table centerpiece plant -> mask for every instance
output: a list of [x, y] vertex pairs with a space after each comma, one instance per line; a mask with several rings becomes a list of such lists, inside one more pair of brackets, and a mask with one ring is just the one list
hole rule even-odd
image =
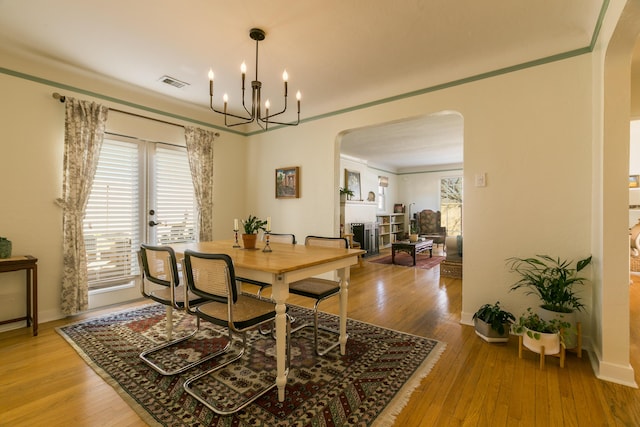
[[242, 220], [243, 229], [244, 233], [242, 235], [243, 244], [245, 249], [255, 249], [256, 246], [257, 234], [260, 230], [264, 231], [267, 224], [267, 220], [262, 220], [250, 214], [246, 220]]

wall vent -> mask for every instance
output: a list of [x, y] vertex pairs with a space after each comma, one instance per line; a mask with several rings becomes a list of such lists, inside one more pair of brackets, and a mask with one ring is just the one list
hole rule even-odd
[[168, 76], [169, 75], [164, 75], [158, 80], [161, 82], [168, 85], [178, 88], [182, 88], [189, 85], [189, 83], [184, 82], [172, 77]]

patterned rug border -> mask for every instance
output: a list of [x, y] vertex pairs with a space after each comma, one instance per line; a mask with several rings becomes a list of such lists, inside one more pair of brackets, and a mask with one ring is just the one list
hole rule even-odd
[[[392, 425], [397, 417], [408, 403], [414, 391], [429, 374], [446, 349], [446, 343], [438, 340], [389, 328], [371, 323], [349, 318], [350, 321], [375, 327], [402, 334], [420, 338], [428, 339], [436, 343], [432, 350], [410, 377], [381, 412], [371, 425], [373, 427], [382, 427]], [[159, 422], [108, 373], [92, 360], [62, 329], [71, 326], [89, 322], [127, 312], [146, 308], [155, 305], [155, 303], [149, 303], [130, 308], [122, 309], [69, 323], [55, 328], [56, 332], [70, 345], [83, 360], [90, 367], [109, 385], [114, 389], [117, 393], [147, 425], [161, 427], [165, 426]]]
[[116, 392], [136, 413], [147, 425], [154, 427], [164, 427], [139, 403], [108, 373], [94, 362], [62, 329], [66, 327], [80, 324], [123, 313], [134, 310], [148, 308], [156, 303], [150, 303], [131, 308], [118, 310], [104, 314], [80, 320], [55, 328], [56, 331], [78, 354], [105, 382], [113, 388]]

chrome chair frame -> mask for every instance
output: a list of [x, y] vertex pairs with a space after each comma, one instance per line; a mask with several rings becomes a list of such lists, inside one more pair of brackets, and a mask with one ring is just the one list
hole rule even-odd
[[[217, 325], [228, 328], [230, 342], [234, 340], [234, 333], [242, 334], [242, 345], [238, 354], [221, 364], [187, 379], [183, 385], [184, 390], [213, 411], [222, 415], [232, 414], [242, 409], [275, 387], [275, 383], [263, 389], [248, 397], [238, 405], [230, 409], [222, 409], [200, 397], [192, 387], [192, 383], [234, 362], [242, 357], [247, 347], [246, 332], [274, 320], [276, 315], [275, 303], [243, 294], [239, 291], [232, 260], [227, 254], [208, 254], [185, 250], [184, 267], [187, 285], [189, 291], [204, 298], [206, 302], [195, 307], [187, 306], [187, 310], [198, 317]], [[224, 279], [226, 287], [225, 294], [220, 283], [221, 275], [201, 274], [194, 275], [194, 269], [203, 270], [199, 267], [202, 263], [219, 262], [224, 263]], [[287, 361], [286, 368], [288, 372], [290, 364], [290, 323], [287, 315]], [[235, 310], [241, 311], [246, 312], [236, 315]], [[250, 318], [255, 312], [259, 315]]]
[[[141, 272], [141, 293], [145, 297], [167, 306], [167, 342], [153, 347], [140, 353], [139, 356], [144, 362], [162, 375], [173, 375], [181, 373], [226, 351], [230, 348], [230, 341], [223, 349], [173, 370], [166, 370], [152, 360], [149, 356], [159, 351], [190, 339], [200, 331], [200, 319], [196, 317], [196, 329], [187, 335], [176, 339], [171, 340], [172, 326], [172, 309], [185, 311], [187, 304], [197, 304], [203, 302], [202, 298], [189, 293], [186, 286], [180, 286], [176, 255], [172, 248], [167, 246], [156, 246], [141, 244], [141, 248], [137, 255]], [[154, 262], [162, 262], [164, 266], [160, 269], [150, 267], [149, 252], [164, 254], [165, 260], [156, 258]], [[144, 285], [147, 281], [167, 288], [157, 291], [147, 292]]]
[[[289, 293], [313, 299], [316, 301], [313, 309], [314, 315], [314, 319], [313, 323], [306, 323], [292, 329], [292, 333], [296, 332], [307, 327], [313, 327], [314, 331], [314, 348], [317, 355], [322, 356], [326, 354], [340, 344], [338, 340], [324, 349], [320, 349], [319, 344], [319, 336], [318, 331], [323, 330], [334, 334], [339, 335], [339, 331], [319, 324], [318, 313], [318, 307], [321, 302], [340, 293], [341, 282], [332, 280], [311, 277], [294, 282], [289, 285]], [[307, 236], [305, 240], [305, 245], [317, 246], [340, 247], [349, 248], [349, 243], [347, 239], [343, 237], [333, 237]]]

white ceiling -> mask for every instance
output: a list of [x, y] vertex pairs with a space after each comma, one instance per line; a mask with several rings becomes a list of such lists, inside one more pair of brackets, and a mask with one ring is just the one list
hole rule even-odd
[[[220, 105], [223, 92], [229, 94], [230, 106], [237, 105], [240, 95], [239, 65], [244, 59], [248, 67], [247, 81], [253, 79], [255, 44], [247, 35], [252, 26], [266, 30], [266, 39], [260, 43], [259, 78], [263, 83], [263, 99], [270, 98], [274, 110], [281, 106], [282, 86], [280, 78], [284, 67], [288, 71], [291, 100], [298, 89], [302, 92], [302, 119], [312, 117], [524, 63], [590, 46], [604, 0], [547, 0], [525, 1], [503, 0], [472, 1], [418, 0], [327, 0], [319, 1], [191, 0], [182, 2], [163, 0], [0, 0], [0, 47], [14, 53], [24, 53], [125, 82], [206, 108], [209, 102], [207, 73], [210, 67], [215, 71], [215, 102]], [[376, 142], [362, 143], [363, 137], [355, 135], [353, 144], [381, 153], [381, 146], [390, 146], [397, 134], [402, 134], [403, 152], [416, 143], [408, 131], [401, 132], [399, 123]], [[436, 128], [437, 119], [410, 121], [420, 126], [421, 141], [429, 139], [425, 135], [443, 135], [444, 130]], [[179, 89], [162, 84], [159, 80], [164, 74], [188, 83], [186, 88]], [[438, 154], [431, 156], [434, 161], [449, 163], [453, 155], [440, 147], [443, 158]], [[391, 167], [409, 167], [408, 163], [398, 162]], [[442, 137], [459, 143], [457, 135]], [[383, 135], [383, 131], [376, 127], [374, 134]]]

